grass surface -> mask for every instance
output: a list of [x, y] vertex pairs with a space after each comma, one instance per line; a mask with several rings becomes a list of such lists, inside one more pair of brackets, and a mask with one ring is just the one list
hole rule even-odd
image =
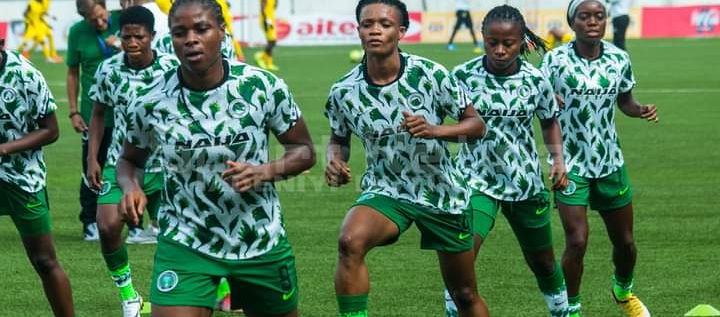
[[[720, 109], [720, 64], [717, 60], [720, 43], [718, 39], [697, 40], [657, 40], [629, 41], [629, 47], [638, 84], [633, 94], [643, 103], [657, 103], [661, 122], [656, 125], [618, 115], [617, 125], [631, 179], [635, 187], [635, 231], [639, 254], [636, 272], [636, 291], [655, 316], [680, 316], [697, 304], [705, 303], [720, 307], [720, 174]], [[275, 59], [281, 70], [278, 75], [286, 80], [300, 105], [317, 146], [319, 162], [309, 174], [278, 185], [290, 239], [296, 252], [301, 294], [300, 311], [303, 316], [334, 316], [336, 311], [332, 277], [336, 260], [336, 239], [342, 218], [358, 193], [357, 182], [364, 167], [363, 150], [356, 141], [351, 161], [356, 184], [332, 191], [322, 181], [324, 146], [328, 139], [328, 124], [322, 113], [330, 85], [352, 67], [348, 59], [349, 47], [288, 48], [279, 47]], [[37, 66], [43, 71], [60, 105], [61, 139], [46, 149], [45, 155], [49, 168], [48, 182], [55, 239], [60, 260], [70, 278], [78, 316], [120, 316], [118, 294], [107, 274], [98, 243], [82, 242], [81, 225], [77, 219], [80, 164], [80, 138], [73, 131], [67, 118], [64, 66], [47, 64], [36, 54]], [[368, 257], [371, 275], [370, 313], [374, 316], [441, 316], [443, 307], [441, 279], [435, 253], [419, 250], [419, 233], [412, 228], [394, 245], [373, 250]], [[479, 288], [494, 316], [545, 316], [546, 308], [506, 221], [501, 219], [481, 251], [476, 266]], [[1, 316], [51, 316], [38, 279], [27, 260], [18, 235], [8, 216], [0, 219], [0, 266], [7, 270], [0, 280]], [[592, 211], [589, 218], [591, 228], [582, 292], [585, 316], [622, 316], [610, 296], [612, 267], [610, 246], [601, 219]], [[134, 284], [147, 298], [154, 246], [129, 246]], [[441, 45], [406, 45], [405, 51], [435, 59], [450, 68], [472, 57], [471, 46], [459, 46], [458, 52], [449, 52]], [[556, 212], [553, 217], [556, 255], [561, 255], [564, 244], [558, 217]]]

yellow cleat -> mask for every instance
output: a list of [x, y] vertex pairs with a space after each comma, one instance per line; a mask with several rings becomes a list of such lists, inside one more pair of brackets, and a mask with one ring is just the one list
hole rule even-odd
[[266, 68], [264, 68], [270, 71], [275, 72], [279, 71], [279, 69], [275, 64], [269, 63], [270, 64], [266, 64]]
[[479, 55], [483, 53], [484, 51], [481, 47], [477, 46], [473, 49], [473, 51], [474, 53]]
[[267, 65], [268, 66], [265, 61], [264, 53], [263, 51], [259, 51], [254, 54], [254, 59], [257, 66], [264, 69], [267, 69]]
[[613, 297], [617, 304], [621, 307], [628, 317], [651, 317], [650, 313], [646, 306], [640, 301], [638, 297], [633, 294], [627, 299], [623, 301], [618, 300], [613, 291], [612, 293]]

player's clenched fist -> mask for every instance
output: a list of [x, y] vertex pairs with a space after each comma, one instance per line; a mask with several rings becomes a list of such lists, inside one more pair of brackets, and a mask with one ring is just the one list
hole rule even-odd
[[352, 180], [351, 172], [350, 168], [346, 162], [340, 159], [333, 159], [328, 162], [326, 167], [325, 174], [326, 183], [330, 186], [337, 187], [348, 183]]
[[121, 217], [125, 222], [130, 224], [137, 225], [142, 218], [147, 202], [147, 198], [144, 192], [140, 189], [135, 189], [124, 194], [118, 209]]
[[222, 178], [232, 186], [235, 191], [241, 193], [246, 192], [254, 188], [265, 180], [265, 165], [254, 165], [247, 163], [243, 163], [231, 161], [227, 161], [226, 163], [229, 168], [222, 173]]

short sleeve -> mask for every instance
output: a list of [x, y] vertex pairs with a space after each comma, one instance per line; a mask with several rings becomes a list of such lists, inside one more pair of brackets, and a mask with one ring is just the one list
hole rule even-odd
[[106, 71], [107, 67], [104, 61], [98, 68], [94, 76], [95, 80], [93, 84], [90, 88], [88, 93], [88, 97], [91, 101], [99, 103], [106, 105], [111, 105], [112, 103], [109, 95], [107, 91], [109, 87], [105, 82], [106, 78], [108, 78], [110, 74]]
[[295, 125], [301, 116], [300, 110], [288, 88], [284, 81], [277, 79], [271, 91], [272, 95], [270, 101], [270, 108], [268, 112], [268, 123], [269, 127], [275, 135], [280, 135], [286, 132]]
[[331, 132], [335, 135], [341, 137], [346, 138], [350, 136], [350, 130], [347, 124], [344, 113], [340, 108], [335, 94], [336, 90], [332, 89], [329, 95], [326, 103], [324, 115], [328, 118], [330, 126]]
[[558, 105], [556, 100], [554, 91], [550, 83], [547, 78], [539, 78], [538, 91], [539, 89], [538, 101], [537, 106], [534, 113], [540, 119], [551, 119], [556, 117], [558, 113], [559, 109]]
[[626, 93], [632, 90], [636, 84], [630, 60], [628, 56], [624, 54], [624, 61], [623, 65], [621, 69], [621, 76], [619, 86], [619, 93]]
[[28, 89], [26, 96], [30, 96], [35, 95], [36, 97], [30, 99], [33, 118], [36, 121], [46, 118], [57, 110], [57, 106], [52, 94], [44, 78], [41, 73], [37, 71], [30, 72], [33, 77], [31, 82], [33, 83], [25, 88]]
[[449, 116], [455, 120], [459, 120], [467, 107], [471, 102], [465, 91], [458, 83], [457, 79], [449, 74], [446, 70], [441, 68], [435, 71], [434, 76], [438, 84], [439, 91], [437, 103], [436, 103], [439, 108], [438, 113], [444, 116]]
[[128, 143], [142, 149], [153, 149], [155, 145], [152, 132], [152, 123], [151, 121], [153, 109], [158, 103], [145, 101], [141, 97], [129, 107], [127, 119], [127, 132], [126, 136]]
[[65, 60], [68, 67], [78, 67], [80, 64], [80, 56], [78, 38], [79, 34], [77, 30], [77, 24], [69, 29], [68, 39], [68, 43]]

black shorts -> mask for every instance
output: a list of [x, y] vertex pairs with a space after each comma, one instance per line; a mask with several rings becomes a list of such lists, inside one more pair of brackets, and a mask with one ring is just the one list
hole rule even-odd
[[456, 21], [455, 28], [457, 29], [463, 26], [465, 26], [470, 29], [473, 29], [473, 22], [469, 11], [465, 10], [460, 10], [456, 11]]

